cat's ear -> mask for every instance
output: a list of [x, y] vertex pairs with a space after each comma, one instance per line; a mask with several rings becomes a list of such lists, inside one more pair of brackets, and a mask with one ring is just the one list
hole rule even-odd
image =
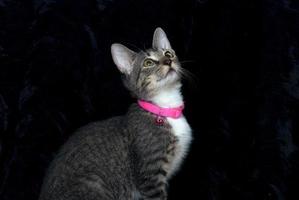
[[164, 32], [162, 28], [158, 27], [155, 31], [153, 37], [152, 47], [155, 49], [171, 49], [171, 46], [169, 41], [167, 37], [165, 32]]
[[121, 73], [128, 74], [128, 75], [132, 72], [133, 66], [133, 61], [136, 54], [135, 52], [129, 49], [123, 45], [115, 43], [116, 44], [112, 44], [111, 48], [111, 52], [113, 60], [116, 65], [120, 71]]

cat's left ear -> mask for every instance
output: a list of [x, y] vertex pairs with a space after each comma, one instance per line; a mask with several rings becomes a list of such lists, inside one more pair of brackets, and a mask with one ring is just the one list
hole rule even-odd
[[155, 31], [153, 37], [152, 47], [155, 49], [172, 49], [169, 41], [167, 37], [165, 32], [164, 32], [162, 28], [158, 27]]
[[133, 68], [133, 61], [136, 54], [135, 52], [120, 44], [114, 43], [111, 47], [111, 52], [113, 60], [116, 65], [120, 71], [120, 72], [128, 75], [132, 72]]

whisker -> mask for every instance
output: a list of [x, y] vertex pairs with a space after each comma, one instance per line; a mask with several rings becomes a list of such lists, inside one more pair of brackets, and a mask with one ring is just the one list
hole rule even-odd
[[143, 43], [143, 48], [146, 53], [146, 48], [147, 50], [145, 43]]
[[178, 72], [181, 76], [184, 79], [188, 81], [195, 90], [198, 86], [198, 77], [197, 77], [192, 73], [188, 70], [184, 68], [180, 68], [179, 67]]
[[182, 64], [187, 63], [195, 63], [197, 61], [193, 60], [182, 60], [184, 61], [178, 61]]

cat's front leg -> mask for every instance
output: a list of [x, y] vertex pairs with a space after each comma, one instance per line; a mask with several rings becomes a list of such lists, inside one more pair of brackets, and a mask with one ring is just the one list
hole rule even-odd
[[167, 198], [167, 188], [166, 175], [166, 171], [160, 168], [157, 168], [157, 169], [146, 171], [145, 172], [140, 174], [140, 183], [138, 186], [138, 188], [143, 200], [166, 200]]
[[161, 182], [159, 183], [154, 184], [150, 183], [146, 183], [144, 186], [140, 187], [140, 191], [142, 198], [140, 199], [147, 200], [166, 200], [167, 198], [166, 184]]

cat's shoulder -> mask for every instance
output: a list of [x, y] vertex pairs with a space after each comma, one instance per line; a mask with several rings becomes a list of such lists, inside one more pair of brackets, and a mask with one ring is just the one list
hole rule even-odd
[[70, 140], [77, 140], [83, 141], [97, 137], [104, 137], [109, 134], [111, 135], [111, 136], [116, 134], [118, 132], [123, 129], [124, 123], [124, 117], [122, 116], [117, 116], [108, 119], [90, 122], [87, 124], [77, 129], [69, 139]]
[[92, 131], [92, 132], [97, 130], [104, 129], [109, 129], [117, 126], [121, 126], [123, 123], [124, 117], [122, 116], [117, 116], [115, 117], [110, 118], [103, 120], [102, 120], [91, 122], [82, 127], [77, 130], [77, 132], [88, 131]]

